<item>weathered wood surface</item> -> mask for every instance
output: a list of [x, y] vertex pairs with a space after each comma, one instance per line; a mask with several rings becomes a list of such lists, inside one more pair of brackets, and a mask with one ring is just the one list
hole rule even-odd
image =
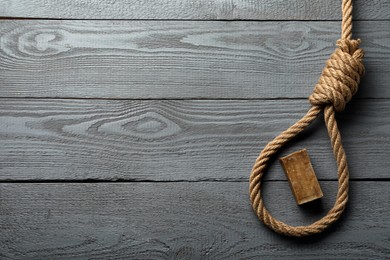
[[[307, 99], [340, 35], [341, 0], [217, 0], [114, 0], [62, 0], [0, 0], [0, 259], [382, 259], [390, 257], [389, 157], [390, 153], [390, 0], [354, 1], [354, 36], [362, 38], [367, 71], [356, 98], [338, 118], [351, 172], [350, 203], [341, 220], [333, 228], [318, 236], [301, 240], [282, 237], [264, 227], [253, 213], [249, 201], [247, 179], [256, 156], [270, 139], [300, 118], [309, 107]], [[335, 164], [323, 122], [318, 121], [278, 155], [282, 156], [307, 147], [324, 194], [318, 208], [297, 207], [279, 163], [275, 160], [270, 168], [263, 186], [266, 205], [274, 216], [290, 224], [308, 224], [324, 215], [334, 202], [337, 188]]]
[[[256, 157], [265, 144], [304, 115], [309, 107], [308, 101], [304, 100], [112, 100], [0, 99], [0, 180], [78, 180], [89, 179], [112, 180], [120, 179], [141, 181], [146, 180], [172, 181], [179, 180], [246, 180]], [[390, 162], [388, 158], [390, 150], [389, 138], [390, 100], [353, 100], [348, 106], [346, 111], [338, 115], [340, 127], [349, 162], [352, 179], [372, 179], [389, 177]], [[284, 151], [281, 156], [306, 147], [310, 153], [313, 165], [319, 179], [335, 180], [337, 170], [324, 124], [321, 119]], [[267, 177], [278, 180], [286, 180], [282, 168], [276, 160]]]
[[[256, 218], [249, 204], [247, 183], [187, 183], [75, 183], [60, 184], [56, 183], [0, 184], [1, 199], [0, 208], [0, 257], [9, 259], [258, 259], [262, 257], [276, 259], [387, 259], [390, 254], [390, 227], [389, 223], [390, 207], [387, 199], [390, 195], [390, 182], [352, 182], [350, 203], [342, 219], [329, 231], [319, 236], [306, 239], [293, 239], [280, 236], [269, 230]], [[331, 207], [336, 195], [336, 181], [327, 181], [322, 183], [325, 195], [322, 201], [322, 206], [315, 209], [297, 207], [291, 194], [287, 182], [264, 182], [265, 200], [270, 211], [278, 218], [291, 224], [307, 224], [323, 216]]]
[[[335, 41], [339, 38], [340, 22], [238, 22], [182, 21], [54, 21], [20, 20], [16, 21], [2, 20], [0, 24], [1, 43], [0, 54], [0, 97], [56, 97], [140, 99], [151, 98], [289, 98], [308, 97], [317, 81], [327, 59], [335, 47]], [[365, 61], [367, 72], [360, 87], [358, 97], [383, 98], [390, 98], [390, 21], [366, 21], [354, 23], [356, 36], [363, 39], [362, 47], [367, 51]]]
[[[234, 19], [241, 20], [341, 20], [341, 0], [227, 0], [199, 0], [195, 1], [191, 0], [102, 0], [98, 1], [90, 0], [77, 1], [69, 0], [0, 0], [0, 16], [6, 17], [55, 18], [86, 19], [174, 19], [217, 20], [221, 19], [226, 20]], [[390, 0], [355, 0], [354, 5], [355, 9], [354, 18], [367, 20], [390, 19]]]

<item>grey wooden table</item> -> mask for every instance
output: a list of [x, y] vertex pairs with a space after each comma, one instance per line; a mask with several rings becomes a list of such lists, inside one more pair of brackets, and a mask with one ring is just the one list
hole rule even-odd
[[[252, 212], [248, 197], [248, 176], [256, 156], [268, 141], [302, 116], [309, 107], [307, 100], [340, 33], [340, 0], [246, 0], [139, 0], [95, 1], [0, 0], [0, 171], [0, 259], [7, 259], [340, 259], [390, 259], [390, 159], [390, 0], [355, 1], [354, 35], [362, 39], [367, 71], [357, 96], [338, 117], [351, 172], [350, 203], [341, 220], [325, 233], [308, 239], [293, 239], [280, 236], [265, 228]], [[282, 152], [280, 156], [307, 147], [324, 192], [322, 202], [315, 207], [297, 207], [280, 166], [275, 160], [270, 168], [264, 188], [266, 204], [275, 216], [291, 224], [308, 224], [324, 215], [334, 202], [337, 188], [336, 168], [322, 119], [317, 121]]]

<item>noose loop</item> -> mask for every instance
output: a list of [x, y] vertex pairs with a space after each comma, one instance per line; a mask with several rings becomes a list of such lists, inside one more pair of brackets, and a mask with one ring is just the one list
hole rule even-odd
[[[333, 53], [328, 60], [319, 80], [309, 98], [309, 100], [312, 106], [306, 114], [301, 119], [270, 142], [266, 146], [262, 151], [254, 164], [250, 177], [250, 198], [253, 209], [261, 221], [270, 228], [279, 233], [290, 236], [302, 237], [312, 235], [321, 232], [337, 220], [345, 209], [348, 198], [349, 176], [346, 156], [341, 142], [341, 138], [335, 117], [335, 113], [344, 110], [345, 106], [357, 91], [361, 76], [364, 74], [363, 56], [364, 56], [363, 50], [359, 48], [360, 40], [355, 40], [351, 39], [352, 33], [352, 0], [343, 0], [342, 5], [342, 34], [341, 39], [337, 41], [338, 48]], [[321, 219], [307, 226], [291, 226], [280, 221], [274, 218], [265, 207], [262, 196], [261, 181], [271, 158], [279, 149], [302, 131], [312, 122], [316, 119], [322, 110], [324, 111], [324, 118], [331, 143], [338, 170], [338, 189], [336, 201], [332, 209]]]

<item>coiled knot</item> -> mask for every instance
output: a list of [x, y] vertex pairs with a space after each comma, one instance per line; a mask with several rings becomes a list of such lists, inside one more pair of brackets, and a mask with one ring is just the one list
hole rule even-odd
[[309, 98], [310, 103], [315, 106], [321, 106], [329, 104], [332, 104], [336, 111], [343, 111], [346, 105], [357, 91], [361, 76], [363, 76], [365, 70], [363, 63], [364, 52], [360, 47], [359, 49], [360, 40], [343, 39], [337, 41], [338, 48], [334, 52], [328, 60], [319, 80]]

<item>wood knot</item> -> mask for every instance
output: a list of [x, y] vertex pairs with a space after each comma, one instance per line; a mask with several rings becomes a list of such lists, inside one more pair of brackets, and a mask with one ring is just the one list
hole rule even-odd
[[346, 105], [352, 98], [352, 96], [356, 94], [360, 80], [364, 73], [365, 69], [364, 70], [363, 60], [364, 54], [363, 49], [359, 48], [360, 40], [354, 40], [344, 39], [337, 41], [338, 48], [334, 52], [328, 60], [319, 80], [314, 89], [313, 92], [309, 98], [310, 103], [315, 106], [320, 106], [332, 104], [336, 111], [340, 112], [344, 110]]

